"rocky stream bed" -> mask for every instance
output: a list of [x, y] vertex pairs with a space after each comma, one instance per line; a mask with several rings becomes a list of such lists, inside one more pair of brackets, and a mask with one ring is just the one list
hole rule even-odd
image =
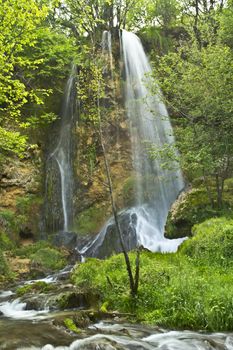
[[[70, 284], [68, 278], [71, 266], [58, 273], [40, 280], [28, 281], [22, 281], [16, 285], [10, 286], [9, 290], [0, 290], [0, 349], [11, 350], [29, 349], [40, 350], [64, 349], [77, 350], [150, 350], [154, 349], [169, 350], [233, 350], [233, 334], [223, 333], [208, 334], [203, 332], [193, 332], [186, 330], [181, 331], [161, 329], [155, 326], [149, 327], [138, 324], [130, 324], [125, 316], [117, 313], [108, 314], [98, 311], [93, 311], [98, 309], [94, 291], [90, 298], [77, 292], [74, 285]], [[47, 286], [47, 293], [35, 291], [36, 285]], [[28, 292], [19, 297], [19, 289], [28, 288]]]

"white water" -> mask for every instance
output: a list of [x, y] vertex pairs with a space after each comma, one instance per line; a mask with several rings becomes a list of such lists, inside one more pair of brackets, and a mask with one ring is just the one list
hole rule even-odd
[[[119, 215], [123, 213], [129, 214], [130, 220], [129, 224], [136, 229], [137, 243], [142, 246], [154, 252], [175, 252], [185, 238], [169, 240], [164, 237], [164, 229], [169, 209], [177, 197], [184, 187], [184, 183], [179, 164], [174, 161], [170, 165], [173, 170], [163, 169], [160, 160], [153, 160], [149, 158], [148, 152], [145, 148], [145, 142], [146, 142], [161, 149], [165, 145], [174, 145], [174, 138], [172, 128], [166, 108], [158, 96], [152, 96], [147, 86], [152, 84], [150, 76], [151, 72], [151, 68], [139, 38], [134, 34], [123, 30], [121, 44], [126, 77], [125, 86], [125, 100], [128, 119], [130, 127], [133, 161], [133, 166], [135, 171], [136, 187], [135, 207], [120, 212]], [[114, 224], [114, 219], [110, 218], [93, 241], [88, 243], [80, 252], [83, 255], [99, 256], [99, 250], [105, 239], [109, 227]], [[112, 75], [112, 55], [111, 32], [104, 31], [102, 39], [102, 53], [104, 58], [110, 60], [110, 67]], [[136, 214], [136, 220], [132, 219]]]
[[25, 310], [26, 306], [26, 303], [20, 301], [20, 299], [16, 299], [12, 301], [8, 301], [0, 303], [0, 312], [6, 317], [12, 318], [15, 319], [40, 319], [44, 317], [42, 315], [46, 314], [49, 310], [43, 310], [39, 311], [33, 310]]
[[71, 139], [73, 119], [74, 115], [73, 100], [73, 94], [74, 82], [76, 74], [76, 68], [74, 64], [72, 67], [71, 73], [66, 85], [65, 94], [63, 105], [61, 124], [59, 136], [58, 140], [57, 145], [51, 154], [49, 155], [48, 160], [53, 159], [56, 161], [60, 178], [61, 203], [63, 216], [63, 231], [68, 231], [71, 223], [72, 213], [72, 203], [73, 181], [71, 159]]
[[151, 72], [151, 68], [139, 38], [134, 34], [124, 30], [122, 33], [122, 49], [126, 80], [125, 83], [125, 101], [130, 128], [133, 159], [133, 165], [135, 170], [136, 186], [136, 192], [137, 194], [135, 199], [137, 208], [132, 210], [137, 213], [137, 234], [139, 243], [151, 251], [172, 252], [176, 251], [178, 246], [184, 239], [170, 240], [164, 238], [164, 229], [168, 212], [172, 204], [184, 187], [184, 184], [181, 172], [177, 163], [173, 162], [169, 165], [174, 169], [164, 169], [162, 166], [162, 160], [158, 159], [152, 160], [149, 156], [144, 144], [148, 144], [159, 149], [166, 145], [174, 146], [174, 138], [172, 128], [166, 108], [158, 95], [152, 96], [150, 90], [146, 87], [152, 85], [152, 81], [150, 77]]
[[130, 328], [125, 328], [121, 326], [122, 335], [116, 334], [118, 335], [98, 334], [82, 339], [76, 340], [69, 346], [61, 346], [55, 347], [50, 344], [40, 347], [20, 347], [21, 350], [27, 350], [31, 349], [38, 350], [95, 350], [153, 350], [157, 349], [164, 350], [232, 350], [233, 348], [232, 344], [233, 338], [224, 334], [212, 334], [206, 335], [188, 331], [178, 332], [173, 331], [155, 334], [142, 338], [127, 334], [127, 331], [131, 332]]

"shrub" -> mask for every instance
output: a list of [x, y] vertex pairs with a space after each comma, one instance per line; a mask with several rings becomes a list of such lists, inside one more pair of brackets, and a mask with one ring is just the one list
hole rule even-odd
[[215, 265], [230, 266], [233, 262], [233, 257], [232, 253], [233, 249], [233, 221], [223, 217], [206, 220], [206, 221], [200, 224], [194, 226], [192, 230], [194, 237], [188, 240], [182, 245], [181, 250], [184, 254], [196, 259], [199, 264], [203, 262], [203, 260]]
[[61, 269], [66, 266], [66, 261], [64, 255], [64, 254], [53, 248], [46, 247], [36, 251], [35, 253], [30, 256], [30, 257], [32, 261], [32, 265], [48, 270], [57, 270]]

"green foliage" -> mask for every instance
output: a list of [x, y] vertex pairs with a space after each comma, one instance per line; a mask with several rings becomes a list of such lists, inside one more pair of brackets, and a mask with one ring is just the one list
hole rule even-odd
[[0, 30], [1, 34], [0, 43], [0, 116], [1, 120], [0, 125], [0, 133], [2, 157], [8, 157], [14, 155], [23, 157], [28, 146], [28, 142], [33, 142], [32, 137], [35, 141], [35, 129], [39, 135], [43, 129], [57, 118], [57, 104], [54, 103], [55, 95], [59, 95], [60, 99], [64, 80], [67, 76], [68, 68], [74, 56], [74, 49], [73, 40], [67, 37], [67, 35], [51, 27], [46, 20], [47, 16], [51, 15], [52, 7], [56, 5], [50, 2], [49, 6], [31, 0], [20, 0], [16, 2], [11, 0], [4, 1], [0, 1]]
[[16, 255], [23, 258], [30, 258], [31, 255], [35, 254], [38, 250], [47, 248], [51, 248], [51, 246], [49, 242], [42, 240], [32, 244], [28, 245], [19, 247], [20, 248], [16, 248], [14, 252], [15, 254]]
[[233, 258], [232, 254], [233, 246], [233, 221], [223, 217], [221, 218], [216, 218], [204, 221], [203, 223], [194, 226], [192, 230], [194, 237], [185, 242], [180, 250], [187, 255], [195, 259], [197, 264], [201, 264], [205, 261], [209, 261], [209, 263], [214, 265], [233, 266]]
[[229, 0], [227, 4], [227, 7], [223, 9], [223, 11], [219, 16], [220, 27], [219, 34], [221, 41], [226, 44], [230, 47], [233, 48], [233, 2], [230, 0]]
[[[231, 175], [233, 166], [232, 162], [233, 146], [231, 131], [233, 124], [233, 117], [232, 112], [233, 108], [232, 75], [233, 77], [232, 51], [227, 47], [222, 45], [212, 46], [208, 46], [200, 51], [194, 44], [190, 47], [183, 47], [176, 53], [172, 53], [167, 55], [161, 59], [159, 64], [160, 80], [161, 87], [167, 98], [166, 100], [169, 104], [174, 115], [177, 126], [176, 130], [177, 144], [181, 154], [181, 164], [189, 180], [198, 177], [203, 176], [203, 181], [208, 191], [208, 181], [211, 175], [216, 179], [216, 188], [215, 192], [219, 194], [218, 205], [221, 206], [221, 198], [224, 180]], [[158, 92], [157, 81], [154, 90]]]
[[38, 250], [29, 257], [32, 261], [33, 266], [35, 266], [48, 270], [58, 270], [63, 268], [66, 264], [66, 262], [64, 254], [53, 248], [46, 247]]
[[9, 131], [6, 130], [0, 126], [0, 131], [1, 149], [5, 152], [12, 152], [18, 156], [23, 157], [27, 144], [27, 137], [19, 134], [19, 132]]
[[38, 281], [38, 282], [30, 284], [27, 284], [21, 287], [18, 287], [16, 290], [16, 294], [19, 296], [23, 296], [24, 294], [31, 293], [38, 293], [36, 292], [42, 293], [46, 293], [54, 289], [54, 286], [43, 281]]
[[[22, 107], [32, 98], [36, 97], [36, 92], [32, 90], [30, 91], [19, 77], [21, 69], [26, 66], [36, 66], [37, 62], [31, 62], [30, 59], [21, 57], [23, 50], [27, 47], [33, 47], [36, 42], [36, 28], [45, 18], [47, 11], [46, 7], [37, 5], [33, 0], [26, 1], [22, 0], [15, 2], [11, 0], [1, 1], [0, 2], [0, 30], [1, 34], [0, 41], [0, 111], [1, 120], [0, 137], [3, 140], [3, 144], [1, 144], [1, 150], [7, 153], [12, 151], [18, 155], [22, 154], [25, 149], [26, 138], [21, 136], [19, 132], [15, 132], [15, 127], [19, 122]], [[39, 96], [38, 103], [40, 103]]]
[[[85, 290], [95, 290], [99, 292], [103, 305], [108, 305], [108, 310], [136, 313], [136, 319], [143, 322], [170, 328], [203, 329], [211, 331], [232, 330], [233, 308], [232, 300], [233, 296], [233, 269], [228, 267], [228, 269], [216, 263], [214, 267], [208, 258], [202, 260], [202, 265], [197, 265], [195, 261], [180, 252], [176, 254], [158, 254], [143, 252], [141, 256], [140, 267], [141, 265], [138, 297], [133, 303], [130, 297], [128, 283], [122, 255], [114, 256], [104, 261], [89, 258], [86, 263], [77, 265], [72, 277], [77, 286]], [[134, 260], [134, 253], [130, 253], [130, 259]]]
[[2, 279], [3, 281], [5, 276], [6, 277], [9, 276], [10, 272], [10, 270], [5, 258], [2, 250], [0, 248], [0, 283]]
[[0, 219], [1, 225], [5, 232], [8, 234], [13, 238], [16, 231], [17, 231], [18, 227], [18, 222], [17, 218], [15, 214], [12, 210], [8, 209], [6, 209], [0, 211]]
[[15, 246], [13, 242], [12, 242], [7, 234], [3, 232], [0, 232], [0, 249], [4, 251], [7, 250], [12, 250]]

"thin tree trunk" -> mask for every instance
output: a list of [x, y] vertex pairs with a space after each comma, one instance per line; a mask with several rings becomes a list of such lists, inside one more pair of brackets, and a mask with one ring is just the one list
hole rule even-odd
[[222, 207], [222, 192], [223, 188], [219, 179], [219, 175], [217, 173], [216, 175], [216, 182], [217, 198], [217, 203], [218, 209], [221, 209]]
[[207, 178], [205, 174], [205, 172], [203, 168], [202, 170], [204, 182], [206, 189], [208, 197], [210, 203], [212, 208], [214, 208], [214, 202], [213, 197], [211, 193], [211, 190], [208, 183]]
[[137, 249], [136, 255], [135, 266], [136, 264], [135, 270], [134, 287], [135, 291], [135, 295], [137, 295], [138, 288], [139, 282], [140, 265], [140, 251], [141, 250]]
[[102, 131], [102, 127], [100, 111], [99, 98], [97, 103], [98, 113], [99, 131], [101, 147], [103, 151], [104, 161], [107, 178], [108, 184], [111, 203], [112, 210], [116, 226], [117, 231], [120, 241], [121, 247], [123, 252], [126, 265], [126, 267], [129, 279], [131, 293], [132, 297], [136, 296], [137, 291], [135, 291], [135, 284], [132, 271], [130, 262], [129, 257], [125, 248], [121, 230], [119, 223], [116, 206], [115, 207], [115, 202], [113, 196], [113, 189], [110, 171], [106, 153]]
[[195, 0], [194, 4], [195, 8], [194, 24], [193, 28], [196, 39], [199, 46], [201, 49], [201, 42], [200, 35], [198, 27], [199, 13], [199, 0]]

